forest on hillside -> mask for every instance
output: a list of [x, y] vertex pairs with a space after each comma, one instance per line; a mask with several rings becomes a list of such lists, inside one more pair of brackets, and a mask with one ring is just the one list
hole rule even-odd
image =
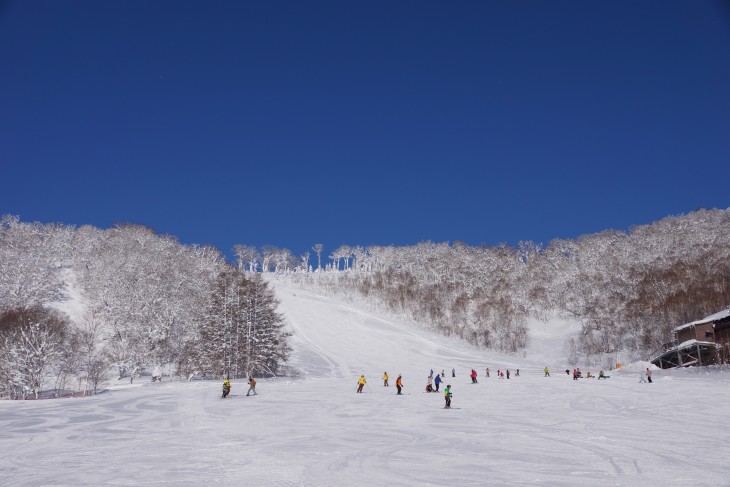
[[[623, 352], [640, 359], [672, 338], [671, 329], [728, 307], [730, 297], [730, 210], [700, 210], [622, 231], [610, 230], [569, 240], [554, 240], [543, 246], [532, 242], [491, 247], [425, 242], [412, 246], [341, 247], [329, 251], [319, 244], [296, 258], [289, 249], [235, 245], [235, 265], [227, 263], [221, 251], [210, 246], [182, 245], [176, 239], [140, 225], [119, 225], [109, 229], [25, 222], [8, 214], [0, 219], [0, 397], [27, 397], [47, 388], [62, 390], [71, 382], [92, 391], [108, 374], [132, 379], [146, 369], [181, 374], [281, 374], [289, 351], [283, 317], [276, 312], [277, 301], [261, 273], [287, 274], [299, 286], [351, 296], [447, 335], [454, 335], [486, 349], [518, 354], [529, 341], [528, 319], [571, 318], [582, 323], [581, 333], [567, 342], [564, 349], [568, 362], [594, 364], [607, 353]], [[78, 313], [64, 313], [64, 302], [81, 306]]]
[[344, 245], [327, 253], [329, 259], [322, 265], [322, 245], [313, 247], [313, 252], [294, 258], [288, 250], [265, 247], [259, 252], [254, 247], [240, 245], [235, 248], [239, 267], [266, 272], [293, 273], [295, 282], [327, 291], [359, 296], [398, 315], [429, 326], [447, 335], [456, 335], [480, 347], [512, 353], [522, 351], [529, 339], [526, 322], [530, 318], [545, 320], [556, 315], [577, 320], [582, 324], [582, 333], [566, 342], [565, 352], [569, 363], [597, 363], [607, 353], [623, 352], [636, 359], [643, 358], [672, 338], [671, 330], [678, 325], [703, 317], [730, 306], [730, 211], [714, 209], [667, 217], [654, 223], [632, 227], [628, 232], [609, 230], [575, 239], [558, 239], [543, 245], [532, 242], [520, 242], [518, 246], [475, 247], [459, 243], [424, 243], [403, 247], [386, 246], [354, 247]]
[[[92, 391], [106, 378], [133, 378], [144, 371], [158, 376], [168, 373], [239, 377], [248, 374], [278, 374], [287, 357], [288, 349], [283, 317], [277, 313], [273, 292], [259, 275], [242, 273], [226, 262], [219, 250], [210, 247], [181, 245], [172, 237], [158, 235], [150, 229], [139, 225], [121, 225], [104, 231], [91, 226], [75, 227], [55, 224], [23, 223], [16, 217], [4, 216], [0, 222], [0, 397], [19, 398], [36, 397], [41, 390], [82, 389]], [[60, 310], [71, 300], [80, 310], [73, 316]]]

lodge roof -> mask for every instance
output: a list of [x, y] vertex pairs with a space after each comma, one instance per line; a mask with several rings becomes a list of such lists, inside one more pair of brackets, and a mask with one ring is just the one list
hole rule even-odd
[[677, 332], [684, 329], [695, 326], [710, 323], [716, 321], [722, 320], [726, 318], [730, 317], [730, 308], [724, 310], [699, 320], [688, 323], [675, 328], [673, 332]]

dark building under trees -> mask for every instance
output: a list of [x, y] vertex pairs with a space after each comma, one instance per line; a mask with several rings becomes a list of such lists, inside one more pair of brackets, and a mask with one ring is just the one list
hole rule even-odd
[[673, 331], [675, 337], [673, 341], [666, 343], [650, 357], [650, 362], [662, 368], [667, 368], [693, 366], [701, 366], [727, 363], [730, 356], [730, 307], [705, 318], [676, 327]]

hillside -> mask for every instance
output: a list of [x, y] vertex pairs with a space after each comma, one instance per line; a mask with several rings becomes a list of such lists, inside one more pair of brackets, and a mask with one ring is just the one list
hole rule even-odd
[[[726, 403], [727, 372], [656, 372], [654, 384], [640, 384], [636, 373], [617, 374], [605, 381], [587, 379], [574, 381], [556, 369], [547, 379], [542, 372], [543, 363], [485, 353], [463, 343], [394, 321], [326, 296], [301, 291], [272, 282], [293, 335], [291, 365], [302, 373], [300, 378], [259, 379], [257, 397], [245, 397], [246, 384], [234, 380], [231, 399], [220, 400], [220, 381], [207, 381], [122, 384], [94, 397], [51, 401], [0, 401], [0, 449], [14, 453], [0, 459], [5, 485], [145, 485], [370, 486], [389, 485], [410, 486], [463, 485], [566, 485], [585, 486], [722, 485], [730, 474], [721, 446], [730, 440], [730, 434], [708, 421]], [[454, 390], [454, 409], [444, 411], [442, 394], [426, 394], [424, 388], [429, 369], [456, 368], [456, 378], [446, 375]], [[393, 383], [398, 373], [403, 374], [406, 395], [396, 396], [394, 387], [383, 387], [380, 377], [387, 369]], [[520, 376], [498, 381], [493, 375], [497, 368], [520, 369]], [[369, 381], [364, 394], [355, 394], [356, 378], [364, 373]], [[472, 367], [479, 369], [479, 384], [471, 384], [467, 374]], [[492, 377], [484, 378], [484, 367], [491, 367]]]

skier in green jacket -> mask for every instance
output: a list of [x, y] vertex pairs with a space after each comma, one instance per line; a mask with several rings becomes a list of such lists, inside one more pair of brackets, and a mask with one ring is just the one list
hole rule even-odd
[[451, 408], [451, 397], [452, 395], [451, 390], [451, 386], [452, 385], [448, 384], [444, 391], [445, 401], [445, 408]]

